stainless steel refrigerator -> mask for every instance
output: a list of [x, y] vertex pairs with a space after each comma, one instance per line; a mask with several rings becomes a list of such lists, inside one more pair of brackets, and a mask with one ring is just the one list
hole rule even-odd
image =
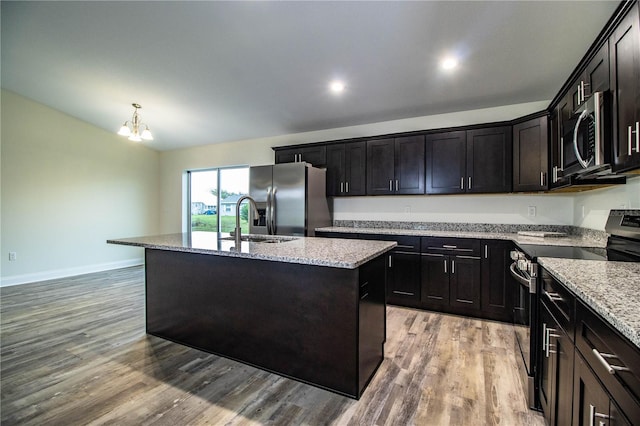
[[250, 233], [255, 234], [287, 235], [302, 236], [314, 236], [316, 227], [331, 226], [331, 220], [326, 193], [326, 170], [313, 167], [306, 163], [302, 162], [250, 167], [250, 186], [249, 195], [256, 201], [259, 217], [250, 217]]

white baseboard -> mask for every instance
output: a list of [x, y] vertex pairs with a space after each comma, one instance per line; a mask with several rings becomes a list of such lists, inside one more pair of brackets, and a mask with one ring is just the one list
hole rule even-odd
[[35, 273], [11, 276], [7, 277], [2, 277], [0, 281], [0, 287], [10, 286], [29, 283], [62, 278], [85, 274], [123, 268], [145, 264], [143, 258], [138, 258], [121, 261], [90, 265], [78, 267], [47, 271]]

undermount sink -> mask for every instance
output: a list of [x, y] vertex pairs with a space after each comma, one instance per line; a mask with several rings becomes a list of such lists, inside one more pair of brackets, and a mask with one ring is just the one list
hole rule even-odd
[[[293, 237], [287, 237], [268, 235], [242, 235], [241, 238], [242, 241], [252, 242], [259, 243], [280, 243], [297, 240], [299, 238]], [[232, 237], [226, 237], [220, 239], [222, 240], [235, 240], [235, 237], [231, 236]]]

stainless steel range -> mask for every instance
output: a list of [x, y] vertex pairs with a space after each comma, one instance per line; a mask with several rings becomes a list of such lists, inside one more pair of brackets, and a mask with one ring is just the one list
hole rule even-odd
[[525, 244], [518, 244], [517, 249], [510, 252], [513, 262], [510, 266], [511, 274], [517, 283], [514, 302], [513, 319], [516, 347], [517, 352], [521, 355], [520, 374], [524, 387], [527, 391], [529, 407], [539, 410], [537, 368], [538, 362], [534, 348], [538, 347], [537, 343], [538, 337], [535, 332], [538, 319], [538, 296], [539, 290], [537, 257], [548, 257], [608, 261], [623, 261], [640, 262], [640, 210], [611, 210], [605, 228], [609, 235], [606, 248], [595, 248]]

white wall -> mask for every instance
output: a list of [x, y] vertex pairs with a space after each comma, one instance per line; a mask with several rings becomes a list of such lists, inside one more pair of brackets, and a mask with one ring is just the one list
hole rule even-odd
[[574, 212], [573, 223], [577, 226], [600, 230], [604, 230], [604, 228], [610, 209], [640, 209], [640, 176], [636, 176], [627, 178], [627, 184], [594, 190], [578, 194], [574, 196]]
[[[235, 165], [252, 165], [273, 164], [274, 160], [273, 146], [279, 146], [371, 136], [402, 132], [468, 125], [491, 122], [507, 121], [545, 109], [550, 101], [542, 101], [515, 105], [413, 118], [355, 126], [241, 141], [170, 151], [161, 153], [162, 220], [161, 229], [164, 233], [181, 232], [186, 224], [185, 197], [186, 188], [184, 176], [186, 170], [201, 168]], [[440, 206], [444, 213], [459, 214], [461, 206], [469, 206], [467, 197], [438, 197], [432, 200], [428, 197], [422, 196], [416, 203], [416, 213], [423, 211], [426, 215], [434, 205]], [[340, 218], [347, 216], [351, 219], [363, 217], [368, 203], [377, 203], [381, 201], [367, 201], [370, 197], [364, 197], [350, 201], [346, 200], [336, 203], [335, 215]], [[465, 217], [468, 222], [492, 222], [495, 208], [482, 213], [473, 207]], [[506, 209], [520, 212], [523, 204], [529, 204], [528, 200], [519, 200], [512, 206], [512, 201], [520, 198], [515, 197], [506, 202]], [[386, 204], [396, 204], [397, 199], [386, 198]], [[564, 224], [564, 217], [553, 223]], [[395, 214], [390, 212], [386, 217], [391, 217]], [[571, 211], [567, 217], [571, 220]], [[543, 216], [537, 219], [547, 219]]]
[[[561, 195], [532, 195], [510, 194], [490, 195], [437, 195], [334, 198], [334, 220], [408, 221], [507, 224], [536, 224], [571, 225], [573, 220], [573, 202], [571, 196]], [[535, 216], [528, 216], [529, 207], [535, 207], [536, 212]]]
[[[143, 256], [142, 249], [122, 246], [106, 245], [106, 239], [159, 233], [159, 204], [160, 156], [157, 152], [23, 97], [3, 90], [1, 102], [2, 137], [1, 154], [1, 264], [2, 285], [6, 285], [65, 276], [141, 263]], [[9, 262], [9, 252], [16, 252], [18, 260]]]

